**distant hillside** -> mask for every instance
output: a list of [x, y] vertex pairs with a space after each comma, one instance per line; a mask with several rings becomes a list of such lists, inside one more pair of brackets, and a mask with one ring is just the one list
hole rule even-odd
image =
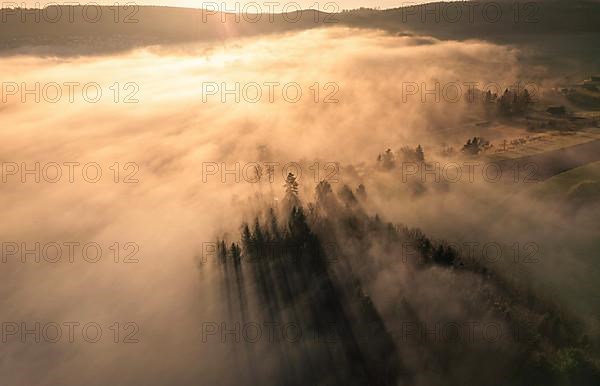
[[[196, 9], [148, 6], [130, 7], [115, 7], [105, 6], [85, 9], [80, 6], [53, 6], [46, 9], [17, 9], [0, 11], [0, 52], [18, 48], [48, 46], [76, 48], [80, 54], [118, 51], [146, 45], [179, 43], [197, 41], [216, 40], [261, 34], [275, 33], [309, 28], [319, 26], [326, 15], [316, 11], [304, 11], [302, 15], [262, 15], [261, 20], [254, 22], [250, 15], [240, 15], [230, 14], [214, 13]], [[101, 9], [96, 17], [95, 9]]]
[[310, 10], [285, 14], [261, 15], [238, 15], [218, 13], [195, 9], [147, 6], [133, 7], [97, 7], [85, 10], [80, 6], [53, 6], [42, 10], [2, 9], [0, 13], [0, 50], [6, 54], [15, 49], [30, 47], [71, 47], [79, 54], [120, 51], [139, 46], [213, 40], [282, 32], [327, 26], [345, 26], [382, 29], [394, 33], [427, 34], [440, 39], [482, 39], [503, 43], [532, 44], [550, 49], [561, 48], [560, 55], [580, 55], [592, 61], [600, 60], [598, 43], [600, 35], [600, 3], [593, 1], [568, 1], [556, 0], [515, 3], [511, 1], [446, 3], [442, 2], [379, 11], [364, 9], [331, 14]]
[[526, 1], [501, 0], [500, 1], [464, 2], [449, 3], [445, 2], [434, 2], [416, 6], [379, 11], [373, 10], [357, 10], [343, 13], [342, 18], [345, 24], [370, 27], [376, 25], [380, 28], [399, 31], [403, 30], [434, 35], [435, 37], [456, 39], [477, 38], [513, 41], [516, 35], [532, 35], [591, 34], [600, 33], [600, 3], [596, 1], [566, 1], [562, 0]]

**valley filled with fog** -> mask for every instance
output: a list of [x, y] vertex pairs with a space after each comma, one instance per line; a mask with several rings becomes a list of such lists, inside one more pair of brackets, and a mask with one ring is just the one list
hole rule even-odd
[[[151, 46], [114, 54], [58, 57], [21, 53], [0, 58], [1, 73], [15, 87], [3, 85], [1, 158], [2, 162], [2, 270], [0, 274], [0, 307], [10, 320], [29, 322], [95, 321], [102, 326], [103, 338], [93, 345], [79, 339], [50, 344], [7, 338], [0, 370], [5, 385], [165, 385], [189, 385], [295, 384], [282, 361], [295, 370], [298, 383], [314, 370], [314, 384], [339, 384], [318, 366], [297, 358], [337, 357], [313, 342], [292, 349], [262, 341], [255, 345], [222, 343], [218, 335], [206, 337], [206, 323], [267, 320], [280, 310], [286, 321], [293, 312], [261, 292], [261, 274], [253, 281], [251, 263], [235, 272], [246, 272], [244, 287], [223, 273], [212, 246], [223, 239], [228, 246], [243, 239], [244, 223], [254, 232], [270, 221], [269, 209], [281, 224], [294, 221], [292, 206], [304, 207], [307, 223], [323, 244], [323, 253], [335, 257], [332, 293], [353, 293], [354, 283], [371, 299], [363, 304], [347, 294], [347, 310], [331, 312], [331, 323], [352, 312], [363, 315], [365, 327], [376, 320], [389, 334], [373, 333], [376, 350], [393, 342], [394, 377], [371, 384], [431, 385], [494, 382], [530, 353], [527, 344], [511, 339], [460, 341], [456, 346], [435, 340], [409, 347], [397, 328], [409, 313], [428, 328], [441, 321], [490, 323], [510, 329], [527, 318], [541, 342], [535, 348], [551, 362], [566, 348], [586, 350], [585, 361], [598, 347], [600, 311], [595, 283], [598, 279], [598, 201], [575, 191], [575, 202], [538, 193], [548, 178], [527, 182], [526, 177], [491, 179], [482, 171], [490, 158], [461, 151], [467, 140], [483, 137], [499, 149], [504, 141], [543, 134], [529, 131], [526, 121], [492, 116], [479, 104], [468, 102], [468, 83], [480, 90], [494, 83], [499, 94], [521, 81], [535, 86], [534, 101], [559, 100], [553, 90], [562, 86], [554, 69], [528, 65], [530, 53], [513, 46], [475, 40], [448, 40], [339, 26], [220, 41]], [[423, 265], [408, 261], [398, 246], [422, 237], [437, 245], [453, 245], [460, 258]], [[55, 262], [44, 260], [43, 245], [78, 242], [72, 262], [64, 255]], [[115, 344], [111, 324], [135, 322], [135, 344]], [[319, 313], [310, 307], [331, 309], [327, 296], [304, 299], [301, 291], [293, 313]], [[92, 242], [99, 245], [103, 255], [93, 263], [81, 257], [81, 245]], [[446, 165], [462, 165], [462, 176], [449, 182]], [[488, 372], [469, 378], [475, 361]], [[472, 265], [462, 260], [472, 246], [476, 261]], [[289, 172], [296, 178], [298, 192], [290, 191]], [[27, 94], [22, 87], [36, 88], [44, 92]], [[130, 250], [136, 262], [122, 262]], [[410, 256], [424, 254], [421, 243]], [[365, 359], [366, 374], [376, 371]], [[516, 288], [528, 297], [518, 302]], [[270, 163], [273, 175], [263, 172]], [[555, 331], [543, 324], [550, 319]], [[412, 162], [409, 169], [400, 160]]]

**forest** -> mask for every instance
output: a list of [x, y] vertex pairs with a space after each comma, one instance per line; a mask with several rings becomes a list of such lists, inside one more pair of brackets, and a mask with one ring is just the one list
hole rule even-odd
[[[276, 370], [258, 368], [242, 360], [240, 364], [258, 382], [274, 372], [281, 378], [277, 383], [286, 385], [317, 384], [387, 385], [410, 384], [420, 377], [431, 377], [434, 383], [444, 378], [444, 384], [463, 385], [459, 369], [475, 358], [485, 369], [474, 382], [496, 385], [561, 385], [565, 384], [592, 385], [600, 382], [600, 363], [596, 358], [599, 342], [582, 333], [581, 322], [551, 301], [535, 295], [528, 287], [527, 277], [522, 275], [504, 275], [487, 266], [485, 260], [463, 255], [443, 240], [433, 240], [417, 228], [386, 222], [380, 215], [368, 215], [363, 207], [368, 199], [368, 188], [362, 185], [353, 190], [344, 184], [336, 193], [327, 181], [322, 181], [314, 188], [314, 198], [306, 203], [299, 198], [296, 178], [290, 172], [284, 186], [285, 197], [278, 206], [265, 206], [252, 223], [242, 223], [239, 238], [219, 239], [217, 264], [222, 274], [221, 295], [227, 304], [229, 318], [244, 323], [253, 320], [297, 324], [305, 334], [326, 337], [300, 345], [281, 340], [269, 343], [266, 351], [277, 358]], [[398, 297], [372, 300], [370, 295], [383, 271], [403, 271], [390, 281], [399, 287]], [[440, 298], [432, 299], [433, 304], [423, 304], [410, 295], [420, 286], [445, 288]], [[500, 339], [486, 338], [474, 329], [469, 336], [460, 327], [476, 322], [501, 329]], [[442, 311], [430, 313], [429, 309], [444, 309], [449, 300], [462, 305], [460, 312], [452, 317]], [[256, 349], [247, 343], [231, 347], [248, 354]], [[433, 324], [451, 324], [454, 328], [446, 331], [434, 328]], [[465, 276], [473, 286], [465, 287]], [[502, 374], [501, 378], [489, 377], [489, 374]]]

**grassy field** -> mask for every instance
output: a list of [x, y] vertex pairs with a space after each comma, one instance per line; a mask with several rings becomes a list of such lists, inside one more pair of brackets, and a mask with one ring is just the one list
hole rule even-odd
[[600, 160], [559, 174], [545, 181], [535, 185], [532, 189], [531, 193], [538, 197], [546, 199], [556, 199], [569, 201], [593, 203], [594, 200], [598, 201], [600, 194]]
[[596, 128], [589, 128], [574, 132], [565, 132], [553, 131], [545, 133], [530, 135], [526, 143], [515, 145], [507, 145], [507, 150], [493, 154], [489, 156], [492, 161], [497, 161], [507, 159], [516, 159], [521, 157], [534, 155], [542, 153], [561, 149], [595, 140], [600, 139], [600, 129]]
[[600, 119], [600, 112], [596, 111], [591, 111], [586, 110], [582, 111], [575, 111], [574, 114], [575, 116], [583, 118], [592, 119], [596, 119], [596, 120]]

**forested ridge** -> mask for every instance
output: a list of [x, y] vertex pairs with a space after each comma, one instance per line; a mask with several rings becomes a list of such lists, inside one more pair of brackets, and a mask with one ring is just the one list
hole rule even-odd
[[[487, 384], [544, 385], [593, 385], [600, 381], [600, 367], [596, 358], [598, 345], [583, 332], [580, 322], [550, 300], [540, 298], [527, 286], [526, 278], [515, 279], [494, 271], [478, 260], [466, 257], [443, 240], [432, 240], [419, 229], [386, 222], [378, 215], [368, 215], [363, 205], [368, 199], [367, 189], [362, 185], [353, 192], [346, 184], [336, 193], [326, 180], [316, 185], [314, 202], [303, 203], [298, 196], [298, 183], [290, 173], [286, 182], [286, 195], [279, 205], [265, 206], [252, 223], [241, 225], [241, 237], [237, 240], [219, 240], [219, 265], [222, 273], [223, 289], [231, 319], [244, 322], [256, 317], [280, 323], [297, 323], [304, 330], [322, 338], [300, 347], [283, 341], [277, 344], [281, 384], [368, 384], [377, 385], [410, 384], [425, 372], [435, 378], [442, 377], [447, 384], [461, 384], [460, 369], [469, 359], [482, 368], [481, 373], [471, 367], [473, 379], [486, 379], [486, 371], [503, 374], [502, 379], [487, 379]], [[392, 299], [372, 299], [370, 294], [382, 272], [398, 266], [409, 275], [398, 277], [401, 286], [424, 287], [448, 286], [447, 290], [457, 292], [439, 301], [441, 306], [453, 301], [464, 302], [465, 308], [456, 320], [494, 320], [511, 332], [496, 340], [465, 339], [457, 335], [446, 336], [431, 334], [432, 324], [454, 322], [430, 316], [422, 309], [434, 306], [421, 304], [407, 293]], [[424, 278], [444, 277], [445, 283], [422, 282]], [[253, 295], [258, 298], [256, 304], [249, 300]]]

